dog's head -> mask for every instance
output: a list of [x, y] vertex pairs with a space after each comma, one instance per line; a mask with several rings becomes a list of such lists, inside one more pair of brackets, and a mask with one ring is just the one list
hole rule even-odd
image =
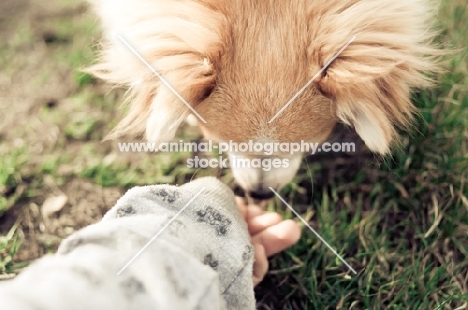
[[[174, 137], [179, 126], [192, 111], [152, 72], [112, 34], [121, 33], [133, 46], [204, 120], [198, 122], [206, 138], [221, 141], [298, 142], [324, 142], [338, 121], [352, 126], [372, 152], [384, 155], [398, 142], [397, 127], [408, 128], [414, 111], [410, 98], [410, 90], [429, 84], [425, 73], [436, 69], [431, 57], [436, 51], [429, 45], [432, 35], [428, 22], [433, 16], [426, 1], [382, 0], [249, 1], [245, 0], [226, 1], [204, 0], [181, 1], [163, 0], [158, 1], [94, 0], [109, 38], [104, 46], [102, 61], [92, 69], [95, 74], [113, 83], [130, 86], [131, 107], [128, 115], [115, 129], [113, 136], [145, 133], [148, 140], [159, 142], [169, 141]], [[270, 196], [268, 186], [280, 188], [293, 178], [301, 162], [301, 154], [290, 155], [278, 153], [273, 156], [289, 160], [289, 167], [266, 170], [255, 168], [233, 168], [234, 176], [243, 188], [257, 196]], [[338, 57], [301, 92], [289, 106], [272, 121], [271, 120], [353, 36], [357, 37]], [[231, 157], [259, 158], [264, 155], [232, 152]]]

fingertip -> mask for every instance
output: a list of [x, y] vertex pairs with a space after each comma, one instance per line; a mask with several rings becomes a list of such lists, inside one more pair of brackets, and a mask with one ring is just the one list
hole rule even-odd
[[285, 230], [289, 230], [289, 240], [294, 244], [298, 242], [301, 237], [302, 230], [301, 229], [301, 228], [297, 222], [293, 220], [285, 220], [283, 225], [285, 226]]

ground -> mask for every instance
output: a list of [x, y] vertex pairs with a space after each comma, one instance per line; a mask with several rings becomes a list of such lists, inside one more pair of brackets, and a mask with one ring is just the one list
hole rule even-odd
[[[467, 57], [468, 11], [465, 0], [444, 0], [440, 8], [437, 24], [441, 31], [438, 40], [440, 46], [455, 51], [444, 59], [445, 71], [438, 76], [436, 89], [420, 91], [414, 94], [414, 102], [420, 110], [416, 130], [404, 140], [402, 148], [389, 158], [377, 158], [364, 151], [356, 155], [337, 154], [333, 157], [305, 158], [297, 178], [280, 193], [359, 273], [354, 275], [305, 227], [299, 244], [270, 260], [271, 267], [266, 279], [256, 290], [258, 309], [466, 309], [468, 304], [468, 186], [467, 182], [468, 162], [468, 61]], [[229, 171], [188, 169], [184, 163], [191, 154], [124, 154], [117, 152], [115, 143], [101, 141], [123, 114], [117, 107], [124, 90], [112, 90], [79, 70], [93, 62], [100, 33], [99, 26], [82, 0], [2, 0], [0, 6], [0, 279], [12, 278], [33, 260], [54, 251], [62, 239], [78, 229], [99, 220], [125, 190], [137, 184], [163, 183], [180, 184], [204, 175], [216, 175], [228, 183], [233, 181]], [[268, 205], [288, 218], [295, 217], [277, 200]], [[198, 132], [184, 128], [179, 134], [187, 139], [199, 139]]]

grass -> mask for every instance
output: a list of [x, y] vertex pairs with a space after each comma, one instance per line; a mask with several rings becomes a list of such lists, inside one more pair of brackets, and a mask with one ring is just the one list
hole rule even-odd
[[[415, 92], [413, 100], [420, 110], [416, 133], [404, 140], [402, 149], [389, 159], [379, 160], [366, 153], [356, 156], [305, 159], [297, 178], [280, 193], [359, 273], [354, 275], [306, 228], [298, 245], [271, 259], [269, 275], [256, 290], [258, 309], [465, 309], [468, 304], [468, 238], [468, 95], [468, 53], [466, 49], [468, 33], [468, 9], [463, 0], [445, 0], [440, 8], [439, 21], [442, 31], [438, 40], [446, 48], [462, 48], [446, 59], [447, 71], [439, 76], [436, 89]], [[28, 16], [18, 12], [8, 17], [16, 28], [13, 35], [0, 34], [0, 65], [4, 73], [0, 78], [11, 82], [0, 102], [0, 108], [7, 112], [0, 122], [0, 278], [11, 278], [32, 260], [55, 250], [61, 239], [78, 229], [99, 220], [119, 195], [132, 186], [153, 183], [181, 184], [195, 177], [218, 175], [228, 183], [232, 178], [229, 171], [188, 169], [183, 163], [191, 154], [159, 154], [117, 155], [114, 144], [101, 141], [120, 118], [114, 106], [122, 97], [122, 91], [111, 91], [77, 69], [91, 63], [99, 31], [81, 1], [53, 0], [53, 4], [31, 7]], [[61, 194], [67, 195], [69, 203], [51, 219], [42, 219], [41, 206], [46, 197]], [[268, 207], [293, 219], [290, 211], [274, 201]], [[180, 134], [187, 140], [199, 139], [197, 134], [183, 129]]]

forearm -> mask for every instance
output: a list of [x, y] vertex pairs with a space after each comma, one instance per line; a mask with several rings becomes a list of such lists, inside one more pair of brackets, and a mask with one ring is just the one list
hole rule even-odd
[[[203, 309], [223, 309], [227, 299], [229, 309], [254, 309], [253, 291], [251, 282], [252, 252], [249, 236], [234, 204], [232, 193], [217, 181], [209, 179], [199, 183], [181, 187], [153, 186], [134, 188], [124, 195], [102, 221], [78, 232], [63, 242], [57, 254], [43, 259], [32, 265], [0, 292], [0, 302], [11, 309], [191, 309], [203, 304]], [[117, 275], [130, 259], [152, 239], [185, 206], [187, 207], [180, 214], [127, 268]], [[187, 204], [201, 189], [205, 184], [207, 189], [188, 205]]]

